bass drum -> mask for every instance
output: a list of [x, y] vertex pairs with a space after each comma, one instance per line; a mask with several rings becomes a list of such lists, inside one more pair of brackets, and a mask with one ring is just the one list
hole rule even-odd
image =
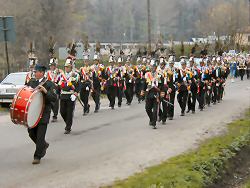
[[44, 97], [42, 93], [38, 90], [25, 86], [18, 91], [14, 98], [10, 109], [10, 113], [11, 119], [14, 124], [23, 125], [29, 128], [33, 128], [37, 126], [42, 116], [44, 108]]

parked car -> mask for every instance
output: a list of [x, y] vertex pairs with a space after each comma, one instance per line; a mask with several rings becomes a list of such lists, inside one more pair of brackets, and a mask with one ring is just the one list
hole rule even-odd
[[1, 105], [6, 104], [10, 104], [12, 101], [15, 95], [20, 88], [24, 86], [27, 73], [28, 72], [20, 72], [16, 73], [12, 73], [7, 76], [0, 84], [0, 103]]

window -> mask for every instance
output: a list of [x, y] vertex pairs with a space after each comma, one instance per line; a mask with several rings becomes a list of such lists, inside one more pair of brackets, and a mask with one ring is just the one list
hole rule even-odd
[[22, 74], [12, 74], [14, 73], [10, 74], [0, 83], [3, 84], [9, 84], [20, 85], [24, 85], [26, 77], [26, 73]]

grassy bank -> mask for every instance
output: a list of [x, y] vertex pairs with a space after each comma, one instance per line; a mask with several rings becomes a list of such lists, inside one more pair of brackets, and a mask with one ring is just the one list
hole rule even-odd
[[243, 119], [236, 120], [228, 125], [228, 131], [224, 135], [209, 139], [200, 145], [199, 149], [172, 158], [161, 164], [147, 169], [142, 173], [136, 174], [123, 181], [118, 181], [113, 185], [107, 187], [126, 188], [173, 188], [171, 187], [180, 188], [184, 188], [188, 187], [193, 188], [206, 187], [219, 180], [223, 171], [227, 168], [229, 161], [245, 146], [250, 145], [250, 108]]
[[245, 184], [240, 187], [242, 188], [250, 188], [250, 178]]
[[8, 112], [9, 110], [9, 104], [3, 104], [1, 105], [0, 106], [0, 113], [3, 112]]

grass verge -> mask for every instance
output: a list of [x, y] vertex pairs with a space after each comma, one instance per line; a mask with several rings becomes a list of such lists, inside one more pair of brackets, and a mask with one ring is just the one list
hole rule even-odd
[[5, 106], [0, 106], [0, 113], [3, 112], [8, 112], [9, 110], [8, 105], [3, 105]]
[[245, 183], [245, 184], [240, 187], [242, 188], [250, 188], [250, 179], [249, 181]]
[[113, 185], [106, 187], [125, 188], [194, 188], [207, 187], [220, 179], [223, 172], [227, 167], [230, 160], [244, 147], [250, 144], [250, 109], [248, 109], [244, 118], [233, 122], [228, 125], [228, 131], [223, 135], [209, 139], [202, 143], [198, 149], [172, 158], [161, 164], [153, 167], [148, 168], [143, 172], [134, 175], [125, 180], [115, 182]]

